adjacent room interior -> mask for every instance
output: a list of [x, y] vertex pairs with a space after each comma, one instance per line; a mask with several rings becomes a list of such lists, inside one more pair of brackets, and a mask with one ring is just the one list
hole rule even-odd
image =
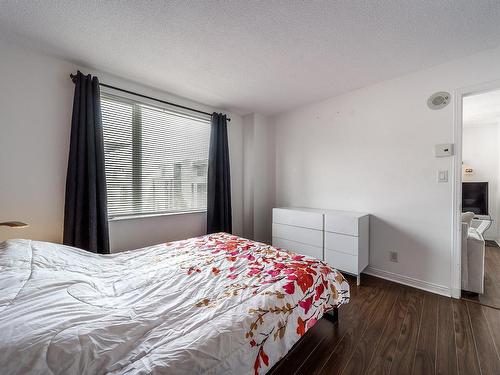
[[500, 308], [500, 248], [498, 244], [499, 239], [500, 171], [500, 134], [498, 128], [500, 120], [500, 89], [481, 93], [469, 95], [463, 98], [462, 171], [462, 239], [462, 280], [463, 298], [478, 302], [488, 306]]
[[4, 0], [0, 2], [0, 369], [1, 375], [50, 374], [187, 374], [500, 374], [500, 2], [491, 0], [269, 1], [172, 1]]

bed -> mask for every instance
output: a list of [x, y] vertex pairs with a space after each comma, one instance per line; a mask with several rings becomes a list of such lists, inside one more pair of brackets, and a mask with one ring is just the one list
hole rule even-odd
[[307, 330], [326, 313], [349, 301], [349, 286], [341, 274], [321, 261], [225, 233], [219, 233], [110, 255], [99, 255], [57, 244], [27, 240], [8, 240], [0, 245], [0, 366], [2, 374], [48, 373], [55, 374], [264, 374], [285, 355]]

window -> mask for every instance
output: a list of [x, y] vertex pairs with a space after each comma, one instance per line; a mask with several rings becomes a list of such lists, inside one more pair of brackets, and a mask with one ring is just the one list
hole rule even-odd
[[165, 107], [156, 106], [102, 92], [101, 99], [108, 205], [109, 218], [205, 210], [207, 198], [207, 173], [210, 130], [210, 120], [208, 116], [199, 116]]

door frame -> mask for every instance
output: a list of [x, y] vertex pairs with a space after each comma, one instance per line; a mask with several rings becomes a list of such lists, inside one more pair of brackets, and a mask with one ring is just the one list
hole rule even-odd
[[453, 140], [455, 151], [453, 161], [453, 169], [452, 173], [453, 179], [452, 193], [453, 197], [452, 206], [452, 246], [451, 269], [451, 294], [453, 298], [461, 299], [461, 211], [462, 181], [462, 146], [463, 124], [463, 97], [483, 93], [500, 89], [500, 80], [497, 80], [457, 89], [453, 91], [454, 103], [454, 111], [453, 119], [454, 123], [453, 132]]

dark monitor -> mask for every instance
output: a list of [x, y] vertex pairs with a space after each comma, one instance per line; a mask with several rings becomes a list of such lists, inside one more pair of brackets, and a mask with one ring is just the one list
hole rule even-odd
[[469, 211], [474, 213], [477, 215], [488, 215], [488, 182], [462, 182], [462, 212], [467, 212]]

